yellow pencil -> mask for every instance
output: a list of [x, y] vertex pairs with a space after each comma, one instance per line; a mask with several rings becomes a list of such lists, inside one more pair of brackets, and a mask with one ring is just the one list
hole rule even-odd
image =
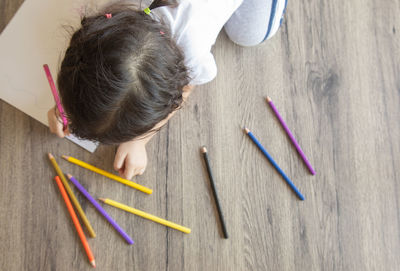
[[51, 153], [48, 153], [48, 156], [59, 177], [60, 177], [63, 184], [72, 202], [73, 203], [82, 219], [82, 220], [86, 227], [88, 231], [90, 236], [94, 238], [96, 235], [90, 223], [81, 207], [81, 206], [76, 198], [67, 181], [62, 171], [58, 165], [54, 157]]
[[166, 220], [155, 216], [136, 209], [126, 205], [120, 203], [110, 199], [105, 199], [99, 198], [99, 200], [100, 200], [107, 204], [126, 211], [142, 217], [153, 221], [158, 223], [169, 227], [183, 232], [186, 233], [190, 233], [191, 229]]
[[95, 167], [91, 165], [72, 157], [62, 155], [63, 158], [70, 162], [87, 169], [102, 175], [111, 179], [119, 182], [136, 189], [145, 193], [150, 194], [152, 193], [152, 189], [143, 186], [126, 179], [125, 179], [113, 174], [101, 169]]

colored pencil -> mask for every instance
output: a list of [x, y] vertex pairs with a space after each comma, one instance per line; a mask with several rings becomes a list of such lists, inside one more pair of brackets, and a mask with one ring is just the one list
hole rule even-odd
[[133, 244], [134, 242], [130, 236], [114, 221], [111, 217], [102, 207], [87, 191], [77, 180], [76, 178], [69, 174], [67, 174], [67, 175], [70, 180], [77, 188], [94, 206], [119, 233], [127, 242], [129, 244]]
[[115, 201], [110, 199], [105, 199], [99, 198], [99, 200], [107, 204], [112, 206], [123, 210], [134, 214], [142, 217], [146, 219], [151, 220], [158, 223], [169, 227], [183, 232], [185, 233], [189, 233], [192, 231], [188, 228], [177, 224], [158, 217], [139, 210], [134, 208]]
[[304, 197], [292, 182], [281, 169], [278, 165], [269, 154], [266, 150], [261, 144], [250, 131], [248, 128], [244, 128], [244, 129], [247, 134], [251, 139], [257, 146], [259, 148], [269, 161], [275, 168], [278, 172], [284, 179], [287, 183], [301, 200], [302, 200], [306, 199]]
[[64, 200], [77, 232], [80, 239], [85, 250], [90, 263], [94, 267], [96, 267], [94, 257], [86, 238], [84, 234], [81, 226], [74, 210], [66, 192], [63, 185], [61, 180], [60, 180], [59, 176], [57, 176], [54, 178], [58, 186], [62, 196]]
[[65, 116], [65, 113], [59, 98], [59, 96], [55, 85], [49, 68], [47, 64], [44, 64], [43, 67], [45, 71], [54, 99], [56, 103], [56, 105], [61, 116], [63, 123], [63, 130], [66, 130], [68, 125], [68, 122]]
[[293, 144], [304, 162], [312, 175], [315, 175], [315, 171], [312, 167], [310, 163], [306, 157], [300, 146], [293, 135], [281, 116], [278, 111], [274, 104], [270, 98], [271, 97], [267, 97], [267, 101], [269, 105], [275, 114], [279, 121], [282, 126]]
[[48, 153], [48, 156], [52, 164], [55, 169], [57, 174], [61, 179], [66, 190], [71, 200], [78, 212], [89, 233], [90, 236], [94, 238], [96, 235], [92, 227], [83, 210], [81, 206], [70, 187], [62, 171], [58, 165], [54, 157], [51, 153]]
[[216, 205], [222, 230], [224, 238], [228, 240], [228, 235], [223, 215], [218, 196], [216, 189], [212, 172], [208, 157], [207, 151], [206, 147], [202, 146], [201, 151], [203, 154], [203, 158], [204, 158], [208, 174], [211, 185], [213, 195]]
[[150, 194], [152, 193], [152, 189], [143, 186], [126, 179], [125, 179], [113, 174], [106, 171], [93, 166], [89, 164], [72, 157], [63, 155], [62, 157], [66, 160], [77, 165], [87, 169], [114, 180], [136, 189], [145, 193]]

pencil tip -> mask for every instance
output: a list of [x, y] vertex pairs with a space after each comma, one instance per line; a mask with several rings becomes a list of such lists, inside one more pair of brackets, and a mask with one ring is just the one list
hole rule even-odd
[[202, 154], [203, 153], [206, 153], [207, 151], [206, 147], [204, 145], [201, 149]]
[[66, 174], [69, 179], [71, 179], [72, 175], [68, 173], [69, 174]]
[[245, 132], [248, 134], [250, 131], [248, 128], [244, 127]]
[[93, 267], [95, 268], [97, 266], [95, 264], [95, 260], [93, 260], [90, 262]]
[[268, 101], [266, 102], [271, 102], [272, 101], [270, 97], [268, 95], [266, 99]]
[[103, 202], [105, 202], [105, 199], [103, 198], [99, 198], [97, 199]]
[[49, 159], [51, 159], [55, 157], [50, 153], [48, 153], [48, 155]]
[[61, 155], [63, 156], [61, 157], [67, 160], [69, 159], [69, 157], [65, 155]]

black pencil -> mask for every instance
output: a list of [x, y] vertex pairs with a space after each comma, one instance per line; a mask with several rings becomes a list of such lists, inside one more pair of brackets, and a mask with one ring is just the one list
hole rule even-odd
[[223, 234], [225, 239], [228, 239], [228, 234], [226, 229], [225, 222], [223, 217], [222, 210], [220, 205], [218, 196], [216, 190], [212, 173], [207, 153], [207, 149], [203, 146], [200, 151], [204, 154], [203, 155], [207, 169], [208, 174], [211, 185], [214, 198], [216, 204], [221, 225]]

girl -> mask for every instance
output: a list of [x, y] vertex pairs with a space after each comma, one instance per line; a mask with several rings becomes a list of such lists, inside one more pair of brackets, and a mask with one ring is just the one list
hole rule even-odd
[[49, 109], [48, 116], [51, 131], [62, 138], [71, 131], [77, 136], [107, 144], [119, 144], [114, 162], [114, 167], [122, 177], [130, 179], [134, 176], [143, 174], [147, 164], [146, 144], [158, 129], [162, 127], [187, 98], [194, 86], [207, 83], [216, 76], [217, 69], [213, 56], [210, 51], [222, 27], [233, 42], [243, 46], [254, 46], [274, 35], [279, 28], [286, 5], [286, 0], [191, 0], [183, 1], [178, 5], [175, 1], [157, 0], [144, 10], [136, 8], [128, 2], [113, 3], [97, 14], [82, 19], [80, 28], [73, 34], [59, 71], [57, 83], [69, 123], [68, 129], [64, 131], [56, 108]]

